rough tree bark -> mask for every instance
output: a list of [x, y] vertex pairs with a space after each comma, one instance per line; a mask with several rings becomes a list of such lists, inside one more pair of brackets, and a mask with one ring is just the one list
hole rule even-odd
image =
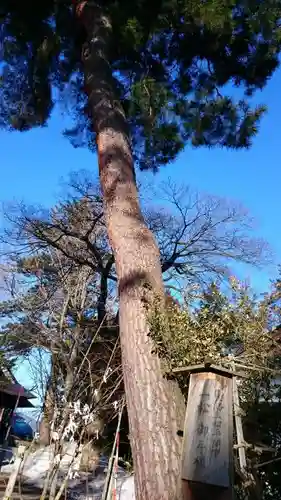
[[182, 429], [182, 423], [184, 412], [184, 404], [178, 387], [164, 379], [159, 360], [152, 352], [153, 346], [148, 336], [148, 329], [143, 302], [145, 296], [153, 291], [163, 294], [163, 287], [159, 251], [153, 235], [145, 224], [140, 208], [129, 136], [128, 124], [122, 108], [115, 96], [113, 75], [107, 57], [111, 34], [110, 19], [92, 2], [79, 2], [76, 12], [87, 31], [88, 40], [82, 50], [85, 76], [85, 89], [88, 95], [88, 106], [97, 140], [100, 179], [104, 200], [104, 205], [108, 234], [114, 255], [119, 287], [120, 314], [119, 318], [123, 368], [130, 432], [130, 438], [134, 463], [137, 500], [181, 500], [180, 471], [181, 442], [177, 434], [178, 429]]
[[53, 390], [54, 386], [53, 382], [54, 374], [54, 363], [52, 360], [51, 372], [47, 384], [45, 392], [43, 408], [42, 416], [39, 425], [39, 437], [40, 443], [46, 446], [50, 444], [51, 432], [51, 422], [53, 417], [54, 409], [54, 394]]

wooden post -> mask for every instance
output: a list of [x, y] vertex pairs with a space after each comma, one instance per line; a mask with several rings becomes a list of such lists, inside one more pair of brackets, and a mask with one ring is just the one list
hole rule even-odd
[[[233, 398], [234, 412], [236, 432], [239, 460], [240, 467], [242, 474], [246, 475], [247, 464], [246, 459], [245, 444], [243, 430], [240, 404], [236, 376], [233, 380]], [[235, 365], [233, 365], [233, 371], [235, 371]]]
[[[244, 439], [243, 427], [242, 423], [241, 412], [238, 389], [237, 384], [237, 377], [233, 377], [233, 400], [234, 410], [235, 424], [237, 444], [238, 449], [239, 463], [241, 472], [244, 478], [244, 489], [248, 488], [250, 492], [255, 491], [256, 485], [256, 481], [252, 473], [247, 470], [246, 449], [246, 443]], [[235, 372], [235, 363], [232, 364], [233, 372]]]
[[[232, 500], [233, 496], [233, 425], [232, 372], [209, 364], [185, 369], [191, 373], [190, 378], [187, 408], [184, 431], [182, 462], [182, 479], [184, 496], [184, 500]], [[180, 369], [176, 371], [184, 371]]]
[[10, 475], [9, 479], [4, 495], [3, 500], [10, 500], [11, 498], [19, 472], [24, 456], [26, 446], [19, 446], [17, 454], [17, 457], [15, 461], [13, 470]]

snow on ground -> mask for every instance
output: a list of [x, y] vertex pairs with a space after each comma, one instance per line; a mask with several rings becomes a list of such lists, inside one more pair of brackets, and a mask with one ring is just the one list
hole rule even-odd
[[[79, 472], [79, 477], [68, 481], [68, 489], [69, 497], [74, 500], [100, 500], [102, 495], [104, 485], [106, 476], [108, 462], [107, 458], [102, 457], [96, 471], [92, 473]], [[26, 457], [22, 470], [22, 474], [28, 483], [38, 487], [42, 487], [52, 459], [53, 453], [52, 447], [49, 446], [40, 448]], [[117, 500], [135, 500], [134, 481], [133, 475], [129, 475], [119, 466], [117, 480]], [[60, 472], [60, 480], [64, 479], [67, 467], [70, 462], [74, 453], [75, 445], [69, 444], [64, 451], [64, 454], [61, 461]], [[1, 472], [11, 473], [14, 465], [7, 463], [11, 457], [12, 451], [8, 449], [5, 455], [6, 459], [6, 465], [2, 465]], [[2, 463], [4, 463], [3, 456]]]

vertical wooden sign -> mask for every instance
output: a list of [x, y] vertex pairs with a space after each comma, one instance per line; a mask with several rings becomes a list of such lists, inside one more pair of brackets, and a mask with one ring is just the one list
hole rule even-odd
[[182, 479], [192, 482], [211, 485], [223, 488], [231, 488], [232, 482], [233, 424], [232, 383], [232, 378], [213, 372], [191, 373], [185, 424], [183, 450]]

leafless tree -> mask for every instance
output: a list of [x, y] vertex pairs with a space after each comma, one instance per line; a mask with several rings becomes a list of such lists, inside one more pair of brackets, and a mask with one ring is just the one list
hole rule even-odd
[[144, 197], [144, 211], [148, 225], [156, 237], [160, 251], [162, 270], [166, 284], [180, 282], [182, 288], [183, 280], [199, 285], [213, 280], [221, 280], [230, 276], [234, 262], [257, 267], [268, 265], [272, 259], [272, 254], [268, 244], [265, 240], [255, 235], [255, 221], [244, 207], [237, 203], [228, 201], [222, 198], [205, 195], [201, 195], [185, 186], [181, 187], [169, 180], [161, 185], [154, 193], [154, 198], [160, 200], [156, 206], [148, 206]]
[[[45, 418], [41, 427], [42, 434], [45, 434], [45, 441], [49, 441], [49, 431], [54, 409], [61, 404], [62, 394], [66, 403], [81, 399], [91, 407], [95, 398], [92, 394], [98, 394], [97, 408], [102, 408], [103, 413], [109, 410], [109, 414], [113, 415], [112, 404], [114, 394], [123, 394], [119, 339], [115, 312], [108, 310], [101, 322], [97, 315], [99, 304], [99, 294], [97, 274], [93, 273], [91, 267], [74, 263], [60, 251], [51, 247], [48, 252], [40, 250], [37, 254], [17, 260], [17, 269], [11, 271], [10, 279], [13, 284], [7, 288], [7, 294], [12, 291], [10, 300], [1, 303], [0, 313], [5, 322], [1, 332], [2, 337], [6, 337], [5, 350], [11, 354], [24, 354], [36, 349], [44, 349], [50, 354], [51, 364], [44, 404], [44, 412]], [[110, 378], [111, 384], [103, 384], [104, 380]], [[26, 289], [21, 286], [24, 277], [26, 282]]]
[[[241, 205], [217, 197], [201, 195], [186, 187], [181, 187], [169, 181], [159, 188], [154, 194], [157, 204], [146, 197], [145, 192], [142, 199], [143, 211], [148, 226], [153, 232], [160, 250], [163, 277], [167, 287], [181, 289], [184, 284], [200, 285], [211, 280], [223, 279], [230, 276], [233, 263], [240, 263], [252, 266], [262, 266], [268, 264], [272, 257], [268, 244], [262, 239], [255, 236], [255, 222]], [[101, 321], [105, 313], [108, 289], [114, 289], [117, 281], [114, 262], [114, 257], [108, 242], [104, 218], [102, 198], [96, 183], [84, 174], [71, 175], [67, 197], [51, 210], [47, 211], [36, 207], [31, 208], [21, 204], [5, 207], [5, 214], [7, 225], [2, 235], [2, 243], [11, 253], [11, 247], [15, 254], [46, 248], [50, 246], [58, 250], [76, 264], [87, 266], [100, 277], [99, 316]]]

